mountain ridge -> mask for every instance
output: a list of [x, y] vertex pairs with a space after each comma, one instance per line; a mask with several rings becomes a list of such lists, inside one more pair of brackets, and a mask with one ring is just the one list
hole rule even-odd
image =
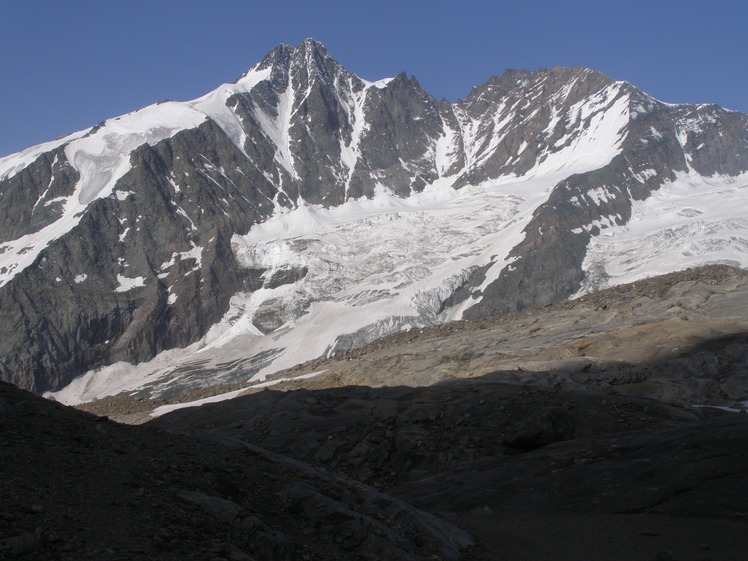
[[[309, 267], [295, 262], [248, 267], [239, 256], [248, 251], [237, 236], [310, 205], [330, 210], [381, 198], [383, 193], [404, 200], [450, 192], [450, 198], [477, 188], [499, 189], [509, 181], [519, 182], [516, 192], [501, 194], [508, 247], [491, 256], [489, 249], [447, 274], [457, 280], [434, 279], [424, 289], [439, 301], [425, 309], [420, 302], [371, 328], [359, 323], [329, 348], [342, 350], [413, 322], [435, 321], [444, 310], [460, 310], [467, 317], [480, 317], [565, 298], [579, 290], [589, 273], [582, 267], [591, 241], [603, 230], [629, 223], [633, 206], [682, 174], [738, 177], [748, 169], [748, 117], [711, 106], [666, 105], [626, 84], [585, 69], [514, 71], [473, 88], [468, 97], [453, 104], [438, 102], [403, 72], [392, 79], [368, 82], [347, 71], [315, 40], [306, 40], [297, 47], [279, 46], [237, 79], [191, 102], [168, 102], [106, 121], [100, 126], [0, 159], [0, 319], [3, 325], [0, 367], [3, 379], [38, 392], [60, 388], [84, 372], [119, 361], [147, 362], [164, 350], [192, 345], [230, 314], [236, 294], [269, 296], [259, 304], [265, 317], [245, 320], [270, 332], [307, 316], [319, 295], [307, 294], [287, 302], [280, 293], [312, 281]], [[391, 298], [398, 292], [394, 284], [382, 293]], [[478, 235], [463, 251], [473, 252]]]

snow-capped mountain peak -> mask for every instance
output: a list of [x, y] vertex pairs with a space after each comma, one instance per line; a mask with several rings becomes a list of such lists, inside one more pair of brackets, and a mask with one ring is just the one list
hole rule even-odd
[[[732, 193], [741, 200], [748, 153], [747, 116], [713, 106], [669, 105], [656, 101], [632, 86], [587, 69], [571, 68], [513, 71], [491, 78], [457, 103], [439, 102], [404, 73], [371, 83], [344, 69], [319, 43], [309, 38], [296, 47], [281, 44], [236, 80], [192, 101], [160, 103], [0, 160], [0, 370], [4, 378], [37, 391], [60, 388], [87, 371], [66, 394], [74, 400], [117, 390], [162, 393], [196, 385], [264, 376], [283, 366], [352, 348], [395, 330], [459, 318], [492, 314], [560, 299], [615, 279], [637, 277], [636, 262], [619, 275], [604, 257], [633, 228], [656, 240], [657, 222], [645, 218], [678, 206], [678, 232], [700, 237], [688, 215], [709, 225], [709, 244], [702, 244], [698, 260], [745, 261], [741, 243], [721, 244], [727, 250], [707, 250], [744, 226], [734, 213], [715, 214], [682, 193], [681, 182], [700, 186], [694, 193]], [[654, 193], [668, 194], [682, 202], [655, 204]]]

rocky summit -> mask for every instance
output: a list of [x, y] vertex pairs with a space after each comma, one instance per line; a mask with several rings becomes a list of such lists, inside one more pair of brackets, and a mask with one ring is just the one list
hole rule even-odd
[[712, 105], [672, 105], [656, 100], [632, 86], [583, 67], [512, 71], [493, 77], [454, 103], [436, 100], [406, 74], [369, 82], [344, 69], [318, 42], [310, 39], [296, 46], [280, 45], [238, 79], [190, 102], [166, 101], [0, 159], [0, 378], [37, 393], [50, 392], [70, 404], [118, 393], [163, 400], [207, 386], [259, 380], [298, 363], [349, 352], [388, 334], [461, 320], [489, 317], [559, 301], [648, 276], [714, 263], [745, 267], [746, 193], [748, 162], [748, 116]]

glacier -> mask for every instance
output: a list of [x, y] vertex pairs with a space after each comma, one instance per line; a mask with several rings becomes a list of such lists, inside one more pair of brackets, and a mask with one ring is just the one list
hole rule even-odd
[[[48, 395], [71, 405], [124, 391], [143, 396], [171, 395], [195, 386], [195, 378], [202, 378], [206, 384], [264, 381], [269, 374], [330, 353], [350, 350], [336, 343], [339, 337], [363, 330], [366, 336], [359, 340], [365, 343], [400, 329], [424, 326], [458, 318], [466, 303], [440, 311], [441, 304], [462, 283], [467, 272], [490, 261], [497, 273], [506, 265], [508, 252], [522, 239], [522, 230], [535, 209], [544, 201], [561, 176], [554, 174], [537, 179], [503, 180], [458, 190], [436, 186], [403, 200], [383, 189], [372, 199], [354, 200], [332, 209], [308, 204], [279, 214], [252, 229], [244, 236], [235, 235], [234, 248], [239, 261], [248, 266], [267, 268], [267, 276], [284, 267], [307, 266], [310, 272], [296, 283], [233, 296], [229, 312], [201, 340], [184, 349], [165, 351], [151, 361], [134, 366], [123, 362], [89, 372], [61, 390]], [[253, 316], [263, 304], [280, 297], [291, 309], [286, 323], [265, 336], [252, 323]], [[270, 359], [257, 361], [254, 357], [271, 355]]]

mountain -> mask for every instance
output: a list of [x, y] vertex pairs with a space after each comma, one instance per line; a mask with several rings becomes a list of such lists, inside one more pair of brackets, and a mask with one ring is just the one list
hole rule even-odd
[[455, 103], [436, 100], [405, 74], [371, 83], [347, 71], [311, 38], [296, 47], [280, 45], [237, 80], [191, 102], [165, 101], [57, 140], [0, 159], [0, 373], [3, 379], [36, 392], [64, 390], [58, 397], [74, 402], [121, 391], [166, 398], [200, 386], [259, 378], [296, 363], [346, 351], [401, 329], [499, 314], [559, 300], [650, 275], [713, 262], [747, 266], [745, 232], [748, 227], [748, 116], [711, 105], [670, 105], [588, 69], [553, 68], [533, 72], [512, 70], [489, 80]]

